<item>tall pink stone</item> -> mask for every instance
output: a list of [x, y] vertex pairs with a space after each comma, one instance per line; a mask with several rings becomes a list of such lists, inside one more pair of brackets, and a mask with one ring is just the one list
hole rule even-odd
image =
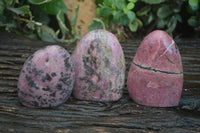
[[137, 103], [143, 105], [158, 107], [166, 107], [177, 106], [179, 102], [181, 95], [183, 84], [183, 72], [181, 58], [178, 48], [173, 39], [165, 32], [160, 30], [156, 30], [147, 35], [142, 42], [137, 51], [132, 63], [128, 74], [127, 85], [129, 93], [133, 100]]
[[80, 41], [72, 55], [72, 60], [74, 64], [75, 68], [75, 83], [73, 91], [73, 95], [78, 99], [84, 100], [101, 101], [105, 102], [110, 101], [115, 101], [121, 98], [122, 94], [122, 89], [124, 85], [125, 73], [125, 61], [123, 52], [120, 44], [115, 36], [111, 33], [107, 31], [103, 30], [94, 30], [85, 35]]

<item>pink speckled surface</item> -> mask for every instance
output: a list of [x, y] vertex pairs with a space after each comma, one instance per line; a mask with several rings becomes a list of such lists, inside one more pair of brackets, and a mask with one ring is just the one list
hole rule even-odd
[[26, 60], [20, 74], [18, 84], [18, 94], [20, 102], [25, 106], [29, 107], [38, 108], [51, 108], [56, 107], [65, 102], [69, 97], [72, 91], [73, 85], [74, 84], [75, 74], [72, 61], [71, 61], [69, 53], [63, 48], [59, 46], [55, 45], [51, 46], [48, 46], [43, 49], [41, 49], [37, 51]]
[[115, 101], [122, 97], [122, 89], [124, 85], [125, 71], [125, 64], [124, 55], [121, 46], [118, 41], [116, 37], [111, 33], [107, 31], [103, 30], [94, 30], [85, 35], [81, 40], [77, 46], [73, 54], [72, 55], [72, 59], [75, 66], [75, 83], [74, 87], [73, 94], [76, 98], [83, 100], [102, 101]]
[[155, 69], [158, 70], [178, 73], [182, 72], [182, 68], [181, 57], [178, 50], [177, 46], [172, 38], [165, 32], [160, 30], [157, 30], [152, 32], [147, 36], [145, 37], [138, 49], [134, 58], [134, 62], [139, 65], [146, 67], [150, 67]]
[[127, 85], [129, 93], [133, 100], [138, 103], [144, 105], [152, 106], [157, 107], [166, 107], [177, 106], [179, 102], [181, 95], [183, 84], [183, 73], [180, 53], [175, 43], [168, 34], [159, 30], [157, 30], [152, 32], [147, 36], [144, 39], [138, 49], [132, 63], [128, 74]]

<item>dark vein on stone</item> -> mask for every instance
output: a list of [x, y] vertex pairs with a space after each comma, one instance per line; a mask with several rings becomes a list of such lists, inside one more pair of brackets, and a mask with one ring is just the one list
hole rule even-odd
[[137, 64], [133, 62], [132, 62], [134, 65], [142, 69], [149, 70], [156, 72], [159, 72], [167, 74], [172, 74], [179, 75], [184, 73], [182, 72], [178, 73], [174, 72], [163, 71], [161, 70], [154, 69], [150, 67], [145, 67]]

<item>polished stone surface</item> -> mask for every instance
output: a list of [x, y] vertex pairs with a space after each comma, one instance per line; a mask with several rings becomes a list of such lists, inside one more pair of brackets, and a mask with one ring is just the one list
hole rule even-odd
[[53, 108], [58, 106], [65, 102], [70, 96], [71, 94], [74, 83], [75, 78], [75, 74], [72, 62], [69, 53], [63, 48], [57, 45], [52, 45], [54, 46], [48, 46], [44, 48], [37, 51], [26, 60], [20, 74], [18, 84], [18, 94], [20, 102], [25, 106], [35, 108]]
[[181, 95], [183, 83], [183, 72], [182, 68], [181, 57], [178, 48], [173, 39], [166, 33], [163, 31], [157, 30], [152, 32], [147, 36], [144, 39], [138, 49], [132, 63], [128, 74], [127, 85], [130, 95], [134, 101], [140, 104], [145, 105], [159, 107], [164, 107], [177, 106], [179, 102]]
[[122, 89], [124, 85], [125, 73], [125, 61], [123, 52], [120, 44], [115, 36], [111, 33], [107, 31], [103, 30], [94, 30], [85, 35], [81, 40], [77, 46], [72, 56], [73, 62], [75, 66], [75, 72], [76, 74], [75, 79], [75, 83], [73, 91], [73, 95], [78, 99], [84, 100], [101, 101], [105, 102], [108, 101], [115, 101], [121, 98], [122, 94]]

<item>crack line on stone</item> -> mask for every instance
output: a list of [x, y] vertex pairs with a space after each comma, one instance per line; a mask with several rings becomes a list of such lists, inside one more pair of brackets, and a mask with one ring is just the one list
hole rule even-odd
[[174, 41], [173, 39], [171, 43], [163, 53], [163, 54], [158, 57], [158, 59], [164, 55], [166, 54], [166, 53], [175, 42]]
[[178, 73], [174, 72], [169, 72], [160, 70], [154, 69], [150, 67], [145, 67], [137, 64], [133, 62], [132, 63], [138, 67], [146, 70], [150, 70], [155, 72], [159, 72], [167, 74], [172, 74], [179, 75], [184, 73], [182, 72]]

